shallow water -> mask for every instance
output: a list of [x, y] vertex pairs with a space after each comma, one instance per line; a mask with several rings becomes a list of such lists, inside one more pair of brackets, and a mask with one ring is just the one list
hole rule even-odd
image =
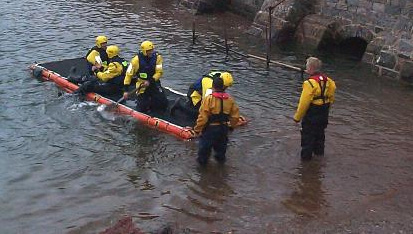
[[[412, 132], [413, 91], [411, 87], [393, 81], [375, 77], [368, 66], [334, 56], [320, 55], [326, 63], [325, 70], [336, 80], [338, 91], [327, 131], [326, 156], [303, 165], [299, 158], [299, 131], [292, 119], [300, 92], [301, 74], [273, 65], [268, 71], [262, 62], [246, 59], [232, 54], [227, 58], [212, 42], [223, 43], [223, 26], [230, 28], [228, 34], [236, 50], [263, 56], [262, 41], [248, 37], [241, 32], [251, 23], [231, 14], [201, 15], [196, 17], [198, 39], [203, 42], [192, 45], [192, 14], [177, 4], [159, 0], [149, 1], [16, 1], [0, 0], [2, 7], [0, 14], [1, 41], [0, 66], [3, 70], [0, 81], [0, 189], [0, 233], [96, 233], [109, 227], [125, 215], [132, 216], [136, 225], [149, 233], [169, 223], [177, 230], [189, 230], [194, 233], [227, 232], [242, 233], [329, 232], [333, 233], [362, 232], [384, 233], [413, 230], [412, 211]], [[129, 60], [136, 51], [140, 42], [148, 39], [153, 41], [164, 58], [163, 84], [185, 93], [191, 82], [212, 68], [232, 70], [236, 80], [230, 91], [236, 99], [244, 115], [251, 119], [250, 125], [236, 130], [231, 134], [227, 165], [220, 167], [212, 161], [206, 170], [199, 169], [196, 163], [197, 141], [184, 142], [169, 135], [155, 131], [127, 118], [118, 118], [112, 121], [99, 113], [96, 105], [81, 102], [71, 95], [60, 95], [54, 84], [33, 80], [27, 68], [31, 63], [53, 61], [81, 56], [93, 45], [95, 36], [102, 33], [108, 35], [112, 44], [120, 45], [122, 56]], [[301, 64], [310, 52], [290, 47], [274, 48], [273, 58], [288, 63]]]

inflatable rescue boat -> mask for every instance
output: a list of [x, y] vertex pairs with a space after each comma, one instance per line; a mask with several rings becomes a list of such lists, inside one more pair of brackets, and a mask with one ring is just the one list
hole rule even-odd
[[[134, 100], [128, 100], [118, 104], [116, 99], [111, 99], [95, 93], [87, 93], [85, 96], [86, 100], [96, 102], [107, 106], [111, 106], [110, 110], [123, 115], [131, 116], [140, 122], [150, 127], [175, 136], [184, 140], [188, 140], [194, 137], [194, 133], [189, 126], [195, 126], [196, 118], [189, 116], [183, 112], [177, 111], [172, 114], [168, 110], [164, 113], [154, 113], [146, 114], [135, 110], [134, 108], [136, 105]], [[41, 80], [54, 82], [59, 88], [68, 93], [72, 93], [79, 88], [79, 86], [69, 81], [68, 77], [73, 76], [73, 67], [78, 75], [87, 74], [88, 71], [87, 64], [84, 58], [76, 58], [53, 62], [43, 63], [37, 63], [30, 65], [30, 68], [34, 77]], [[167, 87], [163, 87], [169, 102], [169, 106], [171, 106], [175, 103], [177, 99], [181, 99], [186, 98], [186, 95]], [[244, 125], [248, 122], [244, 118], [240, 118], [240, 121], [238, 125]]]

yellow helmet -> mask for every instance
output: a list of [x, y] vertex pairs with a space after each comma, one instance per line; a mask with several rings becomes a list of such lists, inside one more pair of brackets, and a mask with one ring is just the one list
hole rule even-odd
[[98, 48], [102, 48], [102, 44], [105, 43], [109, 42], [108, 41], [107, 37], [105, 36], [99, 36], [97, 37], [96, 38], [96, 45]]
[[233, 75], [232, 77], [231, 73], [227, 72], [223, 72], [223, 74], [222, 72], [220, 76], [223, 80], [223, 82], [224, 86], [229, 87], [233, 85]]
[[141, 43], [141, 50], [144, 55], [147, 56], [147, 53], [145, 53], [149, 50], [154, 49], [154, 46], [152, 42], [150, 41], [145, 41]]
[[119, 50], [118, 46], [114, 45], [110, 45], [112, 46], [108, 46], [106, 50], [106, 52], [108, 56], [108, 58], [112, 58], [118, 55], [119, 55]]

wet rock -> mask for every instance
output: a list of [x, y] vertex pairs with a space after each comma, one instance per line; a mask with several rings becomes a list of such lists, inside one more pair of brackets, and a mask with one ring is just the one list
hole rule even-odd
[[386, 5], [385, 8], [385, 13], [392, 15], [393, 15], [397, 16], [401, 14], [401, 10], [402, 10], [400, 6], [388, 5]]
[[390, 78], [394, 80], [397, 80], [399, 76], [399, 72], [395, 71], [395, 70], [384, 67], [382, 67], [380, 72], [379, 74], [384, 77]]
[[381, 37], [376, 37], [373, 41], [369, 43], [366, 49], [366, 51], [374, 54], [379, 54], [383, 47], [385, 43], [385, 39]]
[[401, 79], [410, 83], [413, 83], [413, 61], [405, 61], [401, 66], [400, 77]]
[[194, 10], [196, 14], [210, 13], [216, 11], [224, 11], [226, 10], [229, 3], [229, 0], [182, 0], [180, 3], [185, 6], [189, 8]]
[[413, 50], [413, 45], [412, 41], [410, 41], [405, 39], [401, 39], [399, 42], [399, 51], [404, 52], [406, 54], [410, 54]]
[[367, 63], [372, 64], [375, 58], [374, 54], [372, 53], [365, 52], [363, 56], [362, 61]]
[[381, 51], [381, 52], [378, 58], [376, 63], [384, 67], [392, 69], [395, 67], [396, 63], [396, 58], [393, 52], [387, 51]]

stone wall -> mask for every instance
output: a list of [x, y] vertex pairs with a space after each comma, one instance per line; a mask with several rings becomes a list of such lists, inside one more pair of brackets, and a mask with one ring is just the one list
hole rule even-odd
[[269, 14], [268, 7], [280, 4], [273, 10], [272, 19], [273, 41], [295, 38], [298, 42], [317, 47], [326, 42], [338, 44], [343, 41], [350, 38], [360, 38], [367, 42], [367, 47], [362, 59], [373, 66], [374, 70], [380, 75], [397, 79], [401, 79], [413, 84], [413, 0], [284, 0], [266, 0], [257, 14], [251, 31], [258, 35], [264, 36], [264, 29], [268, 24]]
[[236, 12], [247, 17], [253, 20], [255, 16], [260, 9], [263, 4], [264, 0], [230, 0], [228, 6], [231, 11]]
[[226, 10], [228, 9], [241, 15], [243, 15], [250, 19], [254, 19], [255, 15], [260, 9], [264, 1], [265, 0], [179, 0], [179, 3], [188, 7], [188, 8], [196, 10], [196, 13], [200, 14], [202, 13], [206, 13], [214, 11]]
[[372, 65], [377, 74], [397, 79], [401, 79], [413, 84], [413, 0], [180, 0], [193, 8], [197, 6], [201, 9], [229, 9], [254, 19], [249, 33], [265, 38], [269, 31], [269, 12], [272, 8], [271, 21], [271, 36], [273, 41], [280, 42], [294, 39], [298, 42], [316, 48], [326, 44], [338, 45], [350, 39], [356, 39], [363, 41], [367, 46], [362, 57], [363, 61]]

